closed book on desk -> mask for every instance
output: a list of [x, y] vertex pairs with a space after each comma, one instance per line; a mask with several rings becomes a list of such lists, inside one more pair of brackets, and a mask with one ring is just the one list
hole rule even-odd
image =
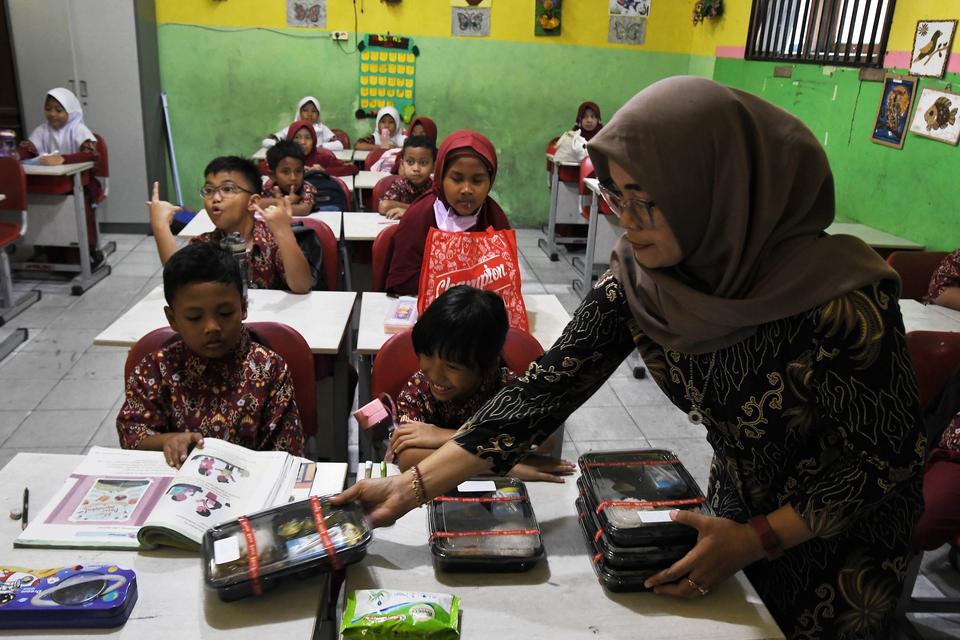
[[342, 490], [347, 464], [320, 464], [282, 452], [258, 452], [214, 438], [205, 438], [203, 448], [194, 448], [179, 470], [168, 467], [162, 452], [128, 450], [94, 447], [51, 500], [14, 542], [15, 547], [147, 549], [162, 545], [198, 550], [205, 530], [220, 523], [273, 506]]

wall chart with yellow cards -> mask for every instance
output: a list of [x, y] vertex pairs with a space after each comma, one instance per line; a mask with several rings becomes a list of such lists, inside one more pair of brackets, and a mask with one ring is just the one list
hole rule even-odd
[[391, 105], [397, 108], [405, 122], [409, 122], [414, 112], [416, 58], [420, 53], [411, 38], [401, 36], [368, 34], [360, 45], [359, 101], [360, 109], [367, 117], [374, 117], [380, 108]]

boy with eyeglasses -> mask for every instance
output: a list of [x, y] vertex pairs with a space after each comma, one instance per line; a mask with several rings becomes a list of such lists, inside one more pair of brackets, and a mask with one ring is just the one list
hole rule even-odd
[[[291, 228], [292, 215], [290, 201], [286, 196], [277, 204], [264, 208], [260, 206], [260, 177], [256, 166], [249, 160], [235, 156], [222, 156], [211, 161], [204, 170], [205, 182], [200, 191], [206, 211], [217, 230], [194, 237], [190, 243], [205, 242], [218, 244], [227, 234], [238, 232], [246, 241], [250, 257], [250, 288], [287, 289], [294, 293], [308, 293], [312, 283], [309, 265], [297, 243]], [[163, 265], [177, 250], [176, 241], [170, 230], [170, 224], [179, 207], [159, 199], [159, 184], [154, 182], [152, 198], [148, 203], [152, 228], [161, 261]]]

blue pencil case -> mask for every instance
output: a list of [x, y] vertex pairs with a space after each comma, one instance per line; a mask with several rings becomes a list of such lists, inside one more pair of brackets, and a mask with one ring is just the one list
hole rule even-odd
[[135, 572], [112, 565], [76, 565], [69, 567], [36, 570], [17, 567], [0, 567], [0, 629], [56, 628], [103, 628], [120, 626], [126, 622], [137, 600], [137, 585]]

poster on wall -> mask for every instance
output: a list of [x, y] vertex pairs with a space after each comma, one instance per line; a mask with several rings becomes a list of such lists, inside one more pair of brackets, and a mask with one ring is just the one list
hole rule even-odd
[[414, 112], [416, 57], [420, 53], [411, 38], [392, 35], [381, 35], [369, 34], [360, 42], [359, 99], [360, 110], [366, 117], [375, 117], [378, 110], [386, 106], [392, 106], [398, 109], [404, 122], [409, 122]]
[[648, 17], [650, 14], [650, 8], [651, 0], [609, 0], [609, 14], [612, 16], [631, 16]]
[[454, 6], [451, 10], [451, 36], [482, 37], [490, 35], [490, 8], [482, 8], [462, 7]]
[[914, 116], [909, 130], [918, 135], [953, 145], [957, 145], [960, 138], [960, 117], [958, 117], [958, 107], [960, 107], [960, 94], [926, 88], [924, 88], [918, 98]]
[[326, 21], [327, 13], [326, 0], [287, 0], [286, 5], [286, 11], [287, 25], [291, 27], [305, 27], [326, 28]]
[[646, 18], [634, 16], [625, 16], [611, 15], [609, 25], [608, 42], [618, 44], [642, 45], [645, 40], [646, 22]]
[[885, 74], [881, 98], [871, 136], [871, 140], [875, 143], [901, 149], [903, 146], [917, 84], [917, 78], [913, 76], [903, 76], [891, 74]]
[[535, 0], [535, 23], [534, 36], [560, 36], [562, 31], [561, 18], [561, 0]]
[[917, 25], [911, 57], [910, 73], [918, 76], [942, 78], [945, 73], [958, 20], [920, 20]]

